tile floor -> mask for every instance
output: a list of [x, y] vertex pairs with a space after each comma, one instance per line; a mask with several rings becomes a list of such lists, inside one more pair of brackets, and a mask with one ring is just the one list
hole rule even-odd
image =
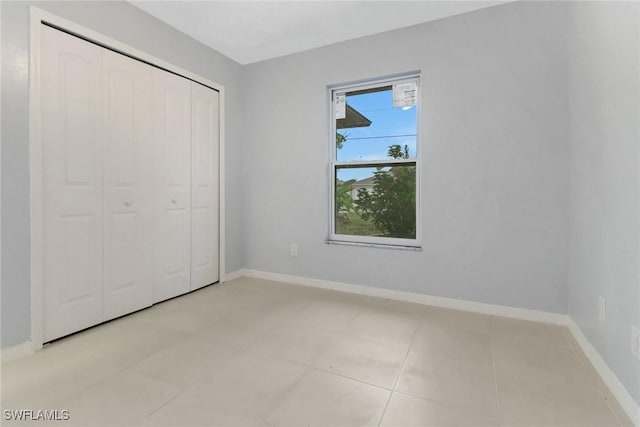
[[[557, 326], [488, 316], [241, 277], [222, 285], [215, 285], [53, 343], [37, 354], [2, 365], [2, 409], [68, 409], [71, 420], [48, 423], [40, 421], [31, 425], [98, 426], [466, 426], [522, 426], [595, 427], [632, 426], [566, 330]], [[26, 424], [5, 422], [1, 425]]]

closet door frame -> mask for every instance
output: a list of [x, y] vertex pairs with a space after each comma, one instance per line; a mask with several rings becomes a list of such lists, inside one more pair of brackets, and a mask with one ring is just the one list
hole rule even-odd
[[207, 86], [219, 92], [220, 111], [219, 180], [219, 260], [220, 284], [226, 280], [225, 261], [225, 167], [224, 163], [225, 153], [225, 90], [224, 86], [92, 30], [31, 5], [30, 10], [29, 107], [30, 193], [30, 254], [31, 336], [30, 345], [32, 352], [42, 348], [44, 336], [44, 320], [43, 233], [44, 229], [43, 200], [43, 149], [42, 142], [40, 66], [41, 60], [41, 30], [43, 25], [51, 26], [101, 46]]

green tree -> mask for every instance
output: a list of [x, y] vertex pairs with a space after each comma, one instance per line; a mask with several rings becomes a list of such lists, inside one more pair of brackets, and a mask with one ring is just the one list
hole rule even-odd
[[[365, 221], [371, 220], [388, 237], [409, 238], [414, 239], [416, 235], [416, 167], [401, 165], [389, 168], [388, 172], [379, 167], [374, 174], [374, 182], [373, 191], [370, 192], [362, 188], [358, 190], [357, 211]], [[394, 159], [409, 159], [409, 153], [408, 146], [391, 145], [387, 154]]]
[[347, 181], [336, 181], [335, 208], [336, 221], [348, 222], [348, 214], [354, 210], [354, 202], [351, 195], [352, 186], [356, 179], [352, 179]]
[[[335, 206], [335, 212], [336, 220], [343, 222], [348, 222], [348, 214], [353, 211], [354, 207], [353, 200], [351, 195], [352, 185], [355, 181], [354, 179], [342, 182], [337, 180], [336, 183]], [[342, 134], [336, 131], [336, 145], [338, 150], [342, 149], [348, 137], [348, 134]]]
[[[356, 180], [352, 179], [344, 182], [336, 180], [335, 209], [335, 216], [337, 221], [344, 223], [348, 222], [349, 215], [348, 214], [354, 210], [353, 200], [351, 195], [352, 185]], [[343, 134], [336, 132], [336, 145], [338, 150], [343, 148], [344, 143], [347, 142], [348, 134]]]
[[338, 132], [336, 132], [336, 145], [338, 150], [343, 148], [344, 143], [347, 141], [348, 134], [342, 134]]

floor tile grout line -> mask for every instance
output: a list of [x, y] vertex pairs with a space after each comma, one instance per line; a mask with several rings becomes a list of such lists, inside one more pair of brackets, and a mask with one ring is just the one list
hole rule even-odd
[[597, 390], [600, 392], [607, 407], [620, 427], [624, 427], [623, 423], [615, 410], [613, 409], [611, 401], [608, 397], [608, 395], [613, 395], [595, 369], [591, 362], [575, 340], [569, 328], [566, 327], [562, 329], [563, 335], [568, 342], [572, 351], [587, 374], [590, 377], [594, 380]]
[[[504, 419], [503, 421], [503, 417], [500, 399], [500, 395], [498, 385], [497, 373], [494, 354], [494, 345], [493, 340], [490, 339], [489, 342], [491, 358], [492, 369], [495, 388], [497, 409], [498, 416], [499, 422], [502, 426]], [[492, 322], [490, 320], [490, 331], [492, 326]]]
[[397, 375], [392, 389], [381, 415], [378, 423], [378, 427], [380, 427], [385, 416], [389, 405], [392, 398], [395, 392], [401, 377], [404, 372], [408, 358], [409, 354], [413, 347], [419, 331], [422, 325], [422, 323], [426, 314], [423, 313], [420, 317], [419, 322], [416, 328], [413, 333], [412, 339], [404, 357], [401, 367]]
[[95, 383], [83, 388], [70, 396], [53, 404], [56, 405], [60, 405], [67, 402], [72, 401], [92, 390], [103, 385], [117, 376], [122, 374], [126, 371], [134, 373], [148, 380], [160, 383], [166, 386], [179, 390], [179, 393], [172, 397], [149, 413], [144, 416], [139, 420], [138, 424], [148, 417], [154, 412], [175, 399], [186, 391], [172, 384], [170, 384], [162, 380], [149, 376], [134, 370], [127, 367], [121, 369], [121, 365], [113, 365], [119, 368], [109, 376]]
[[[568, 337], [564, 331], [563, 332], [564, 337], [569, 343], [571, 351], [578, 360], [581, 367], [585, 368], [585, 370], [589, 371], [589, 368], [591, 368], [590, 363], [586, 360], [586, 355], [582, 354], [582, 352], [573, 341], [572, 338]], [[594, 376], [589, 372], [587, 372], [590, 376]]]
[[605, 397], [605, 403], [612, 414], [614, 418], [618, 424], [619, 427], [624, 427], [622, 423], [622, 420], [619, 418], [617, 413], [613, 409], [610, 404], [610, 400]]
[[613, 409], [611, 400], [608, 398], [608, 394], [612, 394], [607, 385], [602, 380], [590, 361], [576, 342], [571, 333], [570, 329], [566, 328], [563, 328], [563, 334], [569, 343], [574, 354], [583, 368], [587, 371], [587, 375], [595, 381], [597, 390], [601, 393], [607, 407], [620, 427], [624, 426], [622, 421], [615, 410]]
[[565, 345], [552, 344], [547, 342], [543, 342], [538, 340], [524, 339], [526, 338], [507, 336], [493, 333], [489, 333], [490, 337], [514, 341], [518, 341], [518, 342], [535, 344], [550, 347], [574, 350], [571, 344]]
[[[275, 416], [282, 405], [282, 401], [286, 400], [286, 399], [300, 383], [308, 374], [312, 368], [304, 366], [305, 369], [302, 373], [282, 394], [279, 399], [279, 403], [273, 403], [268, 411], [264, 411], [267, 412], [258, 417], [251, 416], [250, 418], [254, 418], [258, 420], [256, 427], [260, 425], [260, 423], [267, 424], [270, 426], [275, 426], [269, 418]], [[229, 405], [229, 407], [233, 408], [233, 405]]]
[[[401, 378], [407, 368], [408, 362], [408, 357], [418, 344], [417, 337], [418, 339], [420, 331], [425, 327], [424, 319], [424, 313], [420, 318], [418, 325], [414, 330], [407, 349], [391, 389], [354, 378], [335, 372], [329, 371], [292, 360], [284, 360], [310, 368], [313, 370], [333, 375], [390, 392], [379, 419], [378, 426], [382, 424], [391, 401], [395, 394], [410, 396], [425, 401], [430, 401], [442, 406], [494, 419], [495, 417], [479, 414], [470, 410], [454, 406], [448, 403], [423, 397], [407, 392], [397, 390]], [[592, 369], [593, 367], [588, 358], [584, 358], [583, 354], [579, 353], [581, 349], [570, 336], [571, 331], [561, 328], [561, 334], [569, 346], [549, 344], [535, 340], [522, 339], [521, 337], [512, 337], [493, 334], [492, 323], [490, 323], [490, 328], [489, 337], [493, 337], [507, 341], [513, 345], [517, 342], [524, 342], [542, 346], [566, 349], [569, 349], [578, 359], [580, 366], [591, 376], [598, 378], [597, 372]], [[90, 348], [85, 350], [88, 355], [95, 357], [111, 364], [117, 369], [110, 378], [121, 373], [123, 371], [134, 371], [138, 374], [144, 377], [170, 385], [179, 389], [181, 388], [149, 375], [134, 369], [135, 363], [131, 365], [122, 365], [119, 363], [115, 363], [107, 357], [94, 351]], [[500, 366], [499, 352], [494, 352], [498, 345], [494, 345], [494, 340], [491, 340], [491, 360], [496, 390], [498, 409], [498, 419], [501, 424], [503, 421], [499, 395], [496, 366], [496, 360]], [[608, 394], [604, 393], [607, 406], [612, 414], [617, 425], [625, 425], [612, 408], [612, 404], [616, 401], [614, 396], [610, 402], [607, 398]], [[183, 389], [164, 403], [151, 411], [151, 412], [145, 416], [149, 416], [168, 404], [183, 394], [187, 389]], [[281, 328], [286, 320], [280, 319], [270, 328], [274, 329]], [[147, 357], [152, 357], [168, 348], [163, 348], [150, 353]], [[90, 389], [108, 380], [107, 378], [83, 389]], [[364, 340], [378, 341], [377, 339], [364, 336], [358, 336]], [[155, 323], [152, 319], [139, 319], [144, 323], [148, 322]], [[607, 391], [602, 388], [602, 383], [598, 382], [596, 386], [602, 391]], [[302, 307], [296, 314], [305, 312]], [[277, 356], [272, 358], [278, 360], [283, 360]], [[364, 312], [369, 309], [364, 309], [356, 318]], [[345, 331], [333, 332], [343, 334]], [[245, 348], [241, 350], [248, 350], [251, 348]], [[260, 421], [267, 422], [266, 420], [258, 420]], [[161, 323], [157, 326], [163, 326]]]
[[[285, 357], [277, 354], [264, 354], [256, 350], [252, 347], [248, 347], [242, 351], [254, 352], [261, 355], [263, 357], [274, 360], [283, 361], [301, 366], [305, 368], [309, 368], [314, 370], [354, 381], [359, 383], [393, 392], [393, 386], [389, 387], [370, 382], [335, 371], [320, 367], [314, 364], [317, 361], [307, 362], [303, 362]], [[355, 335], [345, 335], [344, 333], [334, 332], [333, 335], [337, 335], [360, 338], [367, 341], [386, 344], [398, 344], [396, 343], [392, 343]], [[397, 382], [397, 378], [393, 383]]]
[[325, 369], [310, 365], [307, 365], [292, 361], [292, 363], [295, 363], [310, 369], [331, 375], [333, 375], [362, 384], [378, 388], [384, 390], [392, 392], [394, 389], [387, 387], [365, 381], [342, 374], [334, 371], [330, 371]]
[[456, 411], [463, 412], [467, 414], [486, 418], [496, 420], [502, 422], [503, 420], [498, 417], [477, 412], [477, 411], [466, 408], [439, 400], [436, 400], [432, 398], [429, 398], [412, 393], [404, 391], [395, 390], [393, 394], [397, 394], [407, 396], [416, 399], [435, 404], [442, 407]]
[[95, 354], [87, 350], [86, 351], [87, 354], [93, 357], [96, 357], [113, 367], [114, 371], [110, 375], [95, 382], [82, 387], [74, 393], [72, 393], [67, 397], [55, 402], [54, 405], [59, 405], [72, 400], [95, 388], [104, 384], [110, 380], [114, 377], [121, 374], [129, 368], [121, 366], [123, 365], [114, 363], [100, 355]]
[[578, 361], [578, 365], [584, 372], [584, 374], [594, 382], [593, 386], [595, 390], [603, 399], [607, 408], [610, 412], [619, 427], [624, 427], [622, 422], [612, 407], [609, 399], [607, 393], [611, 394], [606, 385], [601, 380], [597, 372], [591, 363], [573, 337], [570, 330], [566, 327], [560, 326], [561, 333], [568, 346], [563, 346], [545, 343], [539, 341], [525, 340], [521, 340], [517, 338], [505, 337], [501, 338], [517, 341], [523, 341], [539, 345], [561, 349], [568, 350], [573, 354]]
[[170, 403], [174, 401], [185, 393], [188, 390], [182, 390], [177, 394], [159, 406], [154, 409], [149, 413], [144, 416], [140, 422], [144, 421], [146, 419], [151, 416], [158, 411], [166, 406]]

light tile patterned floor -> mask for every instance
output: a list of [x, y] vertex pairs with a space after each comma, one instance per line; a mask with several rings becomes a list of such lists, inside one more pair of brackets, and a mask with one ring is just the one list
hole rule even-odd
[[[215, 285], [59, 341], [34, 355], [2, 365], [2, 409], [67, 409], [70, 413], [70, 421], [30, 423], [34, 425], [95, 426], [432, 426], [488, 426], [627, 427], [631, 424], [566, 330], [557, 326], [488, 316], [241, 277], [224, 285]], [[27, 424], [5, 422], [1, 425]]]

